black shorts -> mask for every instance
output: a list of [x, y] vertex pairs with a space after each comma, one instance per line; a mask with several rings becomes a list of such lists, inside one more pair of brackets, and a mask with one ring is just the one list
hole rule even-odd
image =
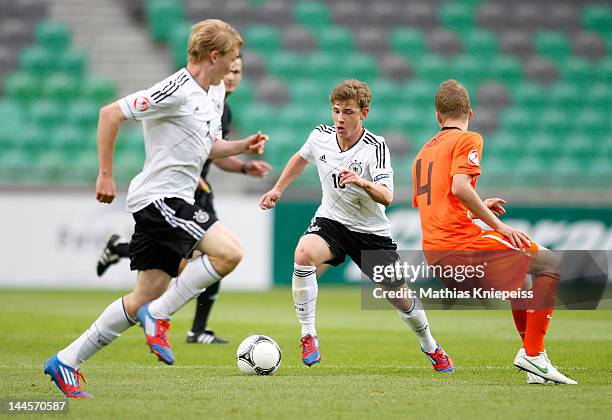
[[194, 198], [195, 198], [195, 204], [202, 208], [205, 211], [212, 216], [218, 219], [218, 217], [214, 208], [213, 200], [214, 198], [214, 194], [212, 190], [206, 191], [197, 188]]
[[179, 198], [164, 198], [155, 201], [143, 209], [133, 214], [136, 223], [135, 230], [130, 243], [130, 250], [131, 270], [161, 269], [173, 277], [177, 275], [181, 259], [190, 256], [196, 245], [206, 232], [217, 220], [215, 216], [208, 213], [197, 205], [192, 205]]
[[[398, 245], [389, 237], [356, 232], [350, 230], [342, 224], [336, 221], [327, 218], [317, 217], [312, 220], [311, 224], [303, 235], [312, 234], [319, 236], [327, 243], [335, 258], [324, 263], [337, 266], [345, 261], [346, 256], [349, 256], [359, 267], [362, 273], [371, 279], [374, 265], [386, 265], [393, 264], [399, 260], [399, 256], [396, 251]], [[362, 258], [362, 251], [379, 251], [374, 253], [367, 253], [367, 258]]]

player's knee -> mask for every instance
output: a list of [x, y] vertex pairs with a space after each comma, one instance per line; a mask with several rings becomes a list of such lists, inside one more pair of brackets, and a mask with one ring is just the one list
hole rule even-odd
[[209, 255], [212, 264], [219, 274], [224, 275], [228, 274], [235, 269], [235, 268], [241, 261], [243, 257], [243, 250], [241, 244], [238, 242], [232, 243], [227, 246], [222, 254], [214, 255]]
[[305, 266], [309, 266], [316, 265], [315, 263], [316, 257], [311, 249], [302, 246], [298, 246], [295, 251], [294, 258], [295, 263], [301, 265]]

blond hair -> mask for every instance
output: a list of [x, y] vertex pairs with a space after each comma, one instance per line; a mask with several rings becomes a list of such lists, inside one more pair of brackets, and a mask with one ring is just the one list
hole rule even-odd
[[450, 79], [441, 84], [435, 96], [435, 109], [440, 115], [443, 121], [450, 119], [465, 119], [468, 117], [470, 110], [470, 100], [469, 95], [465, 87], [460, 83], [454, 79]]
[[371, 99], [371, 90], [367, 83], [357, 80], [345, 80], [337, 85], [330, 94], [330, 100], [333, 106], [336, 102], [344, 103], [354, 99], [361, 109], [369, 108]]
[[199, 63], [202, 59], [213, 51], [218, 51], [220, 55], [224, 55], [236, 48], [241, 48], [243, 44], [243, 39], [237, 30], [222, 20], [214, 19], [207, 19], [193, 25], [191, 31], [188, 42], [188, 61], [195, 64]]

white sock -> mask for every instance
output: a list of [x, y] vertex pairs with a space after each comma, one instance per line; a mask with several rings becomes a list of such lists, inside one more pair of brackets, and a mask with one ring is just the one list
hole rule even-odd
[[301, 325], [302, 331], [302, 336], [309, 335], [316, 336], [315, 321], [316, 302], [318, 293], [318, 286], [316, 278], [316, 266], [305, 266], [294, 264], [294, 270], [292, 280], [292, 288], [295, 307], [297, 317]]
[[426, 315], [421, 302], [419, 298], [413, 298], [413, 306], [411, 310], [406, 312], [402, 311], [398, 311], [401, 319], [415, 332], [420, 343], [421, 348], [426, 352], [430, 353], [435, 351], [437, 347], [437, 344], [431, 333]]
[[135, 323], [129, 316], [125, 310], [123, 304], [123, 299], [119, 298], [108, 306], [95, 322], [78, 338], [57, 354], [60, 361], [75, 369], [77, 369], [81, 363], [88, 359], [105, 346], [109, 344]]
[[190, 261], [178, 278], [173, 281], [165, 292], [157, 299], [151, 302], [149, 306], [149, 311], [154, 318], [168, 319], [191, 299], [199, 295], [209, 286], [219, 281], [222, 277], [214, 268], [209, 259], [208, 255], [204, 254]]

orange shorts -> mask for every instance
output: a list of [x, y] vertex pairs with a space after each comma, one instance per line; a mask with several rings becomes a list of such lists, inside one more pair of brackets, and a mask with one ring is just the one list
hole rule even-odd
[[502, 234], [496, 231], [483, 231], [480, 236], [470, 243], [466, 243], [461, 250], [448, 251], [424, 251], [425, 256], [430, 265], [436, 268], [437, 277], [442, 280], [446, 287], [461, 290], [477, 288], [511, 291], [523, 288], [525, 279], [531, 260], [537, 256], [538, 250], [538, 244], [532, 241], [529, 248], [523, 250], [515, 248]]

